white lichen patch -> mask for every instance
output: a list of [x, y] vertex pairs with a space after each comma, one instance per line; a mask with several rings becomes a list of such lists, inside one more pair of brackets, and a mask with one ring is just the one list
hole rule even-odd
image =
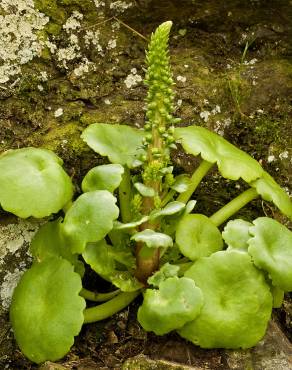
[[209, 117], [211, 114], [211, 112], [207, 111], [203, 111], [201, 112], [200, 113], [200, 118], [204, 120], [204, 122], [208, 122], [209, 118]]
[[64, 112], [63, 113], [63, 108], [57, 108], [59, 109], [55, 110], [54, 115], [54, 117], [58, 118], [58, 117], [62, 116]]
[[[216, 105], [211, 111], [205, 110], [200, 112], [200, 114], [199, 114], [201, 119], [205, 121], [203, 122], [208, 122], [210, 116], [213, 116], [219, 113], [221, 113], [221, 107], [218, 105]], [[209, 105], [209, 101], [206, 99], [204, 99], [204, 105]], [[218, 120], [217, 122], [219, 122]]]
[[94, 63], [90, 62], [87, 58], [83, 58], [82, 62], [73, 70], [73, 74], [74, 73], [76, 77], [81, 77], [85, 74], [91, 71], [96, 69]]
[[94, 46], [97, 51], [102, 55], [103, 55], [103, 48], [101, 44], [100, 43], [100, 31], [98, 30], [94, 31], [90, 30], [87, 30], [84, 36], [84, 42], [87, 47], [92, 46]]
[[120, 13], [122, 13], [127, 9], [133, 6], [133, 3], [129, 2], [123, 1], [118, 0], [118, 1], [111, 2], [110, 7], [110, 9], [117, 11]]
[[142, 81], [142, 77], [138, 74], [137, 73], [137, 69], [132, 67], [131, 72], [126, 78], [124, 81], [124, 84], [125, 82], [127, 88], [131, 88], [136, 86], [138, 83]]
[[117, 44], [117, 40], [113, 38], [114, 39], [110, 39], [108, 42], [107, 49], [112, 49], [116, 48]]
[[104, 1], [94, 0], [93, 0], [96, 7], [97, 8], [99, 8], [105, 6], [105, 2]]
[[20, 220], [18, 223], [0, 226], [0, 265], [3, 264], [5, 256], [10, 253], [11, 254], [17, 254], [18, 250], [24, 245], [29, 243], [32, 239], [39, 227], [40, 223], [38, 222], [31, 222], [24, 220]]
[[244, 61], [244, 63], [242, 64], [247, 65], [253, 65], [257, 63], [259, 61], [255, 58], [254, 58], [249, 61]]
[[215, 132], [224, 137], [225, 129], [230, 126], [231, 122], [231, 119], [229, 118], [227, 118], [222, 121], [216, 121], [214, 129]]
[[40, 73], [39, 80], [43, 82], [46, 82], [48, 79], [48, 75], [46, 71], [41, 71]]
[[284, 151], [279, 154], [279, 158], [280, 160], [287, 159], [288, 159], [289, 155], [289, 152], [286, 150]]
[[[26, 252], [27, 256], [27, 262], [21, 258], [21, 252], [26, 251], [29, 244], [42, 222], [36, 221], [19, 220], [19, 222], [0, 226], [0, 270], [2, 278], [0, 281], [0, 303], [5, 310], [9, 307], [13, 291], [17, 284], [21, 276], [26, 269], [29, 258], [28, 252]], [[18, 266], [12, 270], [10, 266], [6, 265], [5, 258], [10, 255]]]
[[8, 310], [10, 305], [13, 293], [20, 279], [24, 272], [23, 270], [18, 270], [20, 269], [16, 268], [13, 273], [8, 272], [5, 276], [3, 282], [2, 281], [0, 292], [0, 296], [1, 304], [4, 310]]
[[83, 18], [83, 14], [82, 14], [77, 11], [73, 11], [72, 15], [68, 18], [66, 22], [63, 26], [63, 29], [68, 33], [72, 31], [72, 30], [76, 30], [80, 28], [81, 27], [81, 23], [80, 22]]
[[56, 53], [59, 64], [66, 69], [68, 69], [68, 67], [67, 63], [81, 57], [81, 55], [78, 36], [74, 34], [71, 34], [69, 38], [69, 44], [67, 47], [58, 49]]
[[269, 155], [267, 159], [268, 163], [271, 163], [275, 161], [276, 159], [274, 155]]
[[186, 82], [186, 77], [184, 76], [178, 75], [176, 79], [177, 79], [177, 81], [184, 83]]
[[21, 73], [21, 65], [25, 64], [30, 61], [36, 56], [40, 55], [43, 48], [43, 43], [38, 39], [37, 32], [43, 29], [50, 19], [42, 13], [35, 9], [33, 0], [1, 0], [0, 5], [0, 79], [0, 84], [6, 83], [13, 77]]

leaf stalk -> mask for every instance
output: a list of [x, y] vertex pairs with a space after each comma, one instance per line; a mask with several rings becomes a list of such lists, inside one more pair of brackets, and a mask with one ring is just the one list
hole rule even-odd
[[105, 303], [99, 305], [94, 307], [90, 308], [84, 310], [84, 323], [90, 323], [103, 320], [113, 315], [129, 305], [140, 293], [140, 289], [139, 291], [129, 292], [123, 292], [118, 295]]
[[119, 289], [108, 293], [103, 293], [93, 292], [83, 288], [79, 294], [79, 295], [88, 300], [96, 302], [104, 302], [109, 300], [116, 296], [120, 291]]
[[196, 189], [204, 177], [208, 172], [214, 164], [209, 162], [203, 159], [199, 166], [195, 171], [192, 176], [190, 180], [190, 183], [187, 190], [179, 195], [177, 199], [177, 200], [186, 204], [191, 197], [193, 193]]
[[210, 220], [218, 227], [247, 204], [251, 201], [259, 196], [255, 189], [254, 188], [250, 188], [242, 193], [224, 206], [210, 217]]

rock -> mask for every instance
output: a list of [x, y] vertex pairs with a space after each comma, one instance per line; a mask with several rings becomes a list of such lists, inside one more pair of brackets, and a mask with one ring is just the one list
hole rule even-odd
[[203, 370], [203, 368], [199, 367], [192, 367], [176, 363], [163, 360], [152, 360], [148, 357], [143, 355], [139, 355], [135, 357], [127, 360], [123, 365], [122, 370]]

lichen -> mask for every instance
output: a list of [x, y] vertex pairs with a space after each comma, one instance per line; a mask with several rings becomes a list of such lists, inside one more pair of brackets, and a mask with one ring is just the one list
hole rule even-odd
[[43, 46], [37, 35], [38, 32], [44, 29], [44, 26], [48, 23], [49, 19], [46, 15], [34, 8], [34, 4], [32, 0], [2, 0], [0, 4], [0, 10], [4, 10], [4, 15], [0, 15], [0, 84], [4, 84], [21, 72], [21, 66], [32, 60], [35, 56], [39, 56], [42, 52]]
[[[1, 268], [0, 281], [0, 303], [5, 311], [9, 308], [9, 307], [13, 291], [17, 284], [21, 276], [26, 269], [30, 259], [27, 249], [28, 245], [41, 224], [41, 221], [35, 221], [19, 220], [15, 223], [9, 223], [6, 225], [0, 225], [0, 264]], [[17, 267], [9, 262], [11, 257], [12, 257], [15, 263], [17, 260]]]

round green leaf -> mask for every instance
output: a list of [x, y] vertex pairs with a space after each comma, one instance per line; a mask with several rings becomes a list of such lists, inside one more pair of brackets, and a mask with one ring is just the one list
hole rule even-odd
[[71, 262], [75, 261], [75, 257], [71, 252], [70, 247], [66, 243], [63, 237], [60, 229], [61, 221], [60, 219], [50, 222], [49, 222], [41, 226], [35, 235], [30, 245], [30, 250], [31, 254], [35, 257], [38, 262], [40, 262], [47, 258], [54, 257], [63, 257]]
[[196, 286], [193, 280], [185, 277], [181, 278], [175, 277], [171, 277], [160, 283], [158, 290], [147, 289], [144, 295], [144, 300], [138, 311], [137, 317], [139, 322], [146, 331], [152, 331], [158, 335], [163, 335], [173, 330], [181, 328], [186, 323], [196, 318], [199, 314], [203, 304], [203, 298], [201, 290]]
[[86, 192], [98, 190], [107, 190], [110, 192], [114, 192], [115, 189], [118, 188], [122, 180], [122, 176], [124, 172], [123, 166], [116, 164], [109, 164], [107, 165], [102, 165], [92, 168], [85, 176], [82, 182], [82, 188], [83, 192]]
[[126, 165], [130, 168], [134, 166], [135, 161], [144, 151], [142, 148], [142, 140], [144, 136], [144, 132], [142, 131], [126, 125], [96, 123], [87, 127], [82, 134], [81, 137], [93, 150], [103, 156], [107, 156], [112, 163]]
[[243, 250], [247, 251], [248, 245], [248, 243], [247, 243], [251, 236], [249, 233], [249, 228], [253, 225], [249, 222], [245, 221], [241, 219], [237, 219], [235, 220], [229, 221], [225, 227], [223, 233], [222, 231], [222, 236], [224, 240], [230, 248], [236, 249]]
[[47, 360], [55, 361], [61, 358], [68, 352], [74, 341], [74, 337], [79, 333], [84, 320], [83, 315], [83, 311], [85, 307], [85, 300], [78, 295], [82, 288], [80, 276], [73, 271], [73, 266], [66, 260], [54, 257], [47, 259], [40, 263], [33, 265], [31, 269], [25, 272], [14, 292], [10, 312], [10, 317], [15, 337], [22, 352], [32, 361], [36, 363], [40, 363]]
[[171, 237], [167, 235], [162, 233], [156, 232], [150, 229], [146, 229], [142, 231], [135, 234], [131, 237], [131, 240], [135, 240], [137, 242], [141, 242], [145, 243], [148, 248], [156, 248], [163, 247], [165, 248], [170, 247], [174, 244]]
[[288, 195], [275, 181], [268, 173], [264, 172], [262, 177], [251, 183], [251, 186], [255, 188], [257, 192], [264, 200], [273, 202], [280, 210], [280, 211], [291, 219], [292, 219], [292, 203]]
[[20, 217], [25, 218], [32, 216], [37, 218], [41, 218], [57, 212], [72, 198], [73, 188], [71, 180], [62, 167], [62, 160], [49, 150], [34, 148], [24, 148], [6, 152], [0, 156], [0, 203], [3, 209]]
[[237, 148], [233, 145], [217, 134], [199, 126], [191, 126], [187, 127], [175, 128], [174, 136], [176, 140], [180, 141], [185, 151], [196, 156], [200, 154], [202, 158], [209, 162], [214, 163], [216, 162], [219, 170], [223, 177], [233, 180], [238, 180], [240, 177], [248, 183], [260, 177], [264, 172], [260, 164], [246, 153]]
[[177, 276], [178, 273], [180, 269], [180, 267], [175, 265], [171, 265], [171, 264], [167, 262], [156, 272], [151, 276], [148, 278], [147, 282], [149, 285], [153, 285], [155, 287], [159, 287], [160, 284], [168, 278]]
[[221, 250], [223, 247], [223, 241], [219, 230], [212, 222], [209, 218], [203, 215], [199, 214], [186, 214], [179, 222], [176, 231], [176, 241], [182, 254], [192, 260], [196, 260], [200, 257], [208, 256], [217, 251]]
[[129, 271], [116, 271], [115, 273], [109, 276], [109, 280], [118, 288], [122, 291], [125, 292], [132, 292], [140, 289], [143, 288], [143, 284], [138, 281]]
[[160, 217], [169, 216], [176, 214], [180, 212], [185, 209], [186, 206], [185, 203], [183, 203], [178, 201], [175, 201], [168, 203], [163, 209], [155, 210], [152, 212], [151, 211], [150, 218], [152, 220], [154, 220]]
[[92, 269], [100, 275], [104, 277], [107, 277], [115, 272], [115, 266], [116, 268], [115, 260], [111, 252], [111, 248], [104, 239], [98, 242], [94, 243], [88, 243], [82, 255], [86, 263], [89, 264]]
[[248, 348], [254, 346], [264, 336], [268, 322], [270, 318], [272, 309], [272, 295], [263, 275], [253, 264], [249, 255], [237, 250], [216, 252], [209, 257], [201, 258], [186, 272], [185, 276], [194, 280], [196, 284], [202, 291], [205, 301], [200, 315], [193, 321], [185, 325], [179, 332], [181, 336], [204, 348]]
[[100, 241], [95, 243], [88, 243], [82, 255], [86, 263], [90, 265], [92, 269], [96, 272], [103, 278], [108, 281], [110, 281], [117, 287], [121, 289], [121, 291], [128, 292], [135, 291], [143, 287], [143, 286], [130, 272], [126, 271], [120, 271], [116, 269], [116, 261], [125, 265], [130, 265], [132, 268], [135, 260], [129, 251], [122, 250], [107, 244], [105, 240]]
[[62, 229], [73, 253], [82, 253], [85, 247], [88, 242], [95, 242], [103, 239], [106, 235], [113, 227], [113, 221], [116, 220], [119, 214], [119, 209], [115, 204], [117, 199], [109, 192], [105, 190], [96, 190], [98, 191], [88, 192], [83, 194], [75, 201], [66, 214], [62, 225]]
[[262, 217], [257, 219], [253, 223], [255, 224], [250, 229], [250, 233], [252, 237], [248, 242], [249, 245], [248, 252], [252, 257], [256, 266], [268, 272], [273, 283], [273, 285], [278, 287], [286, 291], [292, 291], [292, 232], [283, 225], [276, 221], [267, 217]]

